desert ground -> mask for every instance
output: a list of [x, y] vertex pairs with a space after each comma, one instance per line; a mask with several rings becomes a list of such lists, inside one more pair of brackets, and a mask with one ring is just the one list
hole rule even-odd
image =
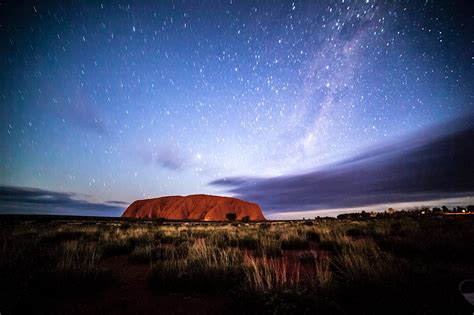
[[435, 215], [386, 216], [382, 218], [320, 219], [300, 221], [234, 222], [168, 222], [144, 220], [34, 216], [0, 216], [0, 314], [179, 314], [188, 313], [203, 314], [278, 313], [311, 314], [320, 313], [360, 314], [413, 313], [472, 314], [473, 310], [457, 289], [461, 280], [474, 278], [474, 215]]

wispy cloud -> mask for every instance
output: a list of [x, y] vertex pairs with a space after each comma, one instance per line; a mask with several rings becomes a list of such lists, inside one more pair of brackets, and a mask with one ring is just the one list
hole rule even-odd
[[343, 208], [379, 204], [429, 200], [468, 196], [474, 193], [474, 128], [472, 117], [427, 129], [398, 141], [369, 149], [364, 153], [351, 158], [307, 173], [268, 178], [228, 178], [214, 181], [210, 184], [227, 187], [229, 191], [244, 199], [259, 203], [265, 211], [273, 212]]
[[186, 164], [187, 158], [179, 151], [169, 148], [163, 148], [158, 151], [153, 153], [153, 159], [155, 163], [164, 168], [169, 169], [175, 171], [182, 170]]
[[77, 199], [78, 194], [44, 190], [35, 188], [31, 188], [8, 186], [0, 186], [0, 214], [44, 214], [67, 215], [100, 216], [120, 216], [125, 207], [125, 203], [120, 201], [106, 202], [107, 203], [91, 202]]
[[104, 118], [104, 114], [99, 110], [94, 99], [92, 97], [90, 91], [83, 87], [78, 83], [74, 89], [68, 88], [66, 96], [63, 94], [65, 90], [57, 88], [58, 82], [50, 82], [41, 87], [43, 89], [38, 89], [39, 97], [38, 106], [45, 111], [66, 121], [71, 122], [80, 127], [94, 132], [103, 136], [105, 136], [111, 133]]

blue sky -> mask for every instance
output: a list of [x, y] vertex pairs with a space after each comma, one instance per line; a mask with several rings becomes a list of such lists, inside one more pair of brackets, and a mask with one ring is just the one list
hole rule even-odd
[[[2, 40], [1, 117], [0, 186], [23, 187], [54, 193], [65, 193], [72, 198], [107, 206], [109, 201], [131, 202], [136, 199], [168, 195], [185, 195], [199, 193], [236, 195], [236, 188], [211, 184], [229, 178], [274, 178], [313, 174], [317, 170], [385, 146], [394, 141], [408, 141], [419, 132], [472, 115], [473, 99], [471, 21], [468, 3], [428, 2], [329, 1], [265, 2], [255, 4], [244, 2], [164, 2], [151, 3], [138, 1], [120, 4], [93, 2], [66, 4], [35, 3], [7, 4], [2, 8], [5, 18], [0, 28]], [[283, 208], [259, 199], [263, 191], [271, 199], [272, 191], [262, 190], [241, 196], [263, 204], [264, 212], [317, 210], [319, 203], [303, 204], [290, 195], [291, 207]], [[467, 182], [462, 191], [463, 196], [472, 196], [472, 182]], [[335, 203], [328, 202], [327, 209], [336, 207]], [[77, 213], [88, 213], [82, 207]], [[470, 155], [472, 145], [465, 148]], [[471, 123], [463, 121], [468, 130]]]

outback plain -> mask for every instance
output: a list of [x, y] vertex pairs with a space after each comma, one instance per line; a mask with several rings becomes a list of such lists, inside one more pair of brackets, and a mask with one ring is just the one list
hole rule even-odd
[[474, 278], [474, 216], [408, 212], [402, 215], [388, 214], [371, 217], [354, 215], [338, 218], [318, 218], [313, 220], [246, 222], [236, 221], [204, 222], [72, 217], [4, 215], [0, 217], [0, 313], [5, 314], [132, 314], [161, 313], [168, 314], [191, 313], [206, 314], [229, 313], [315, 314], [319, 313], [364, 314], [403, 313], [469, 314], [473, 309], [458, 291], [461, 280]]

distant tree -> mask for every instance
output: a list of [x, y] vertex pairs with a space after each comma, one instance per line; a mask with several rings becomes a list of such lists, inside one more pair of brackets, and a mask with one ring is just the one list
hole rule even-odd
[[438, 207], [434, 207], [432, 210], [433, 213], [441, 213], [442, 211], [442, 209]]
[[229, 221], [235, 221], [237, 217], [238, 216], [234, 213], [228, 213], [227, 212], [226, 217]]
[[243, 217], [242, 217], [241, 221], [245, 223], [251, 222], [250, 221], [250, 216], [245, 216]]
[[442, 211], [445, 212], [449, 212], [449, 210], [446, 206], [442, 206]]
[[460, 213], [464, 213], [467, 212], [467, 209], [459, 206], [456, 207], [456, 212]]
[[474, 212], [474, 205], [471, 205], [467, 206], [468, 213], [469, 212]]
[[389, 214], [393, 214], [395, 211], [395, 209], [390, 207], [390, 208], [387, 209], [387, 211]]

